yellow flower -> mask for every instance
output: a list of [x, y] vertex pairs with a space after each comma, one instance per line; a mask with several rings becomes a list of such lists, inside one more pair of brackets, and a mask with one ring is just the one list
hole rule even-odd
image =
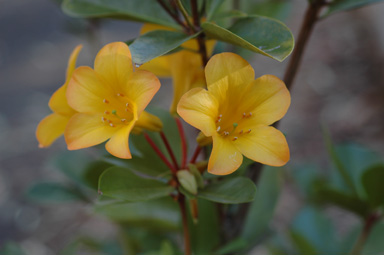
[[[142, 69], [148, 70], [154, 73], [160, 77], [172, 77], [173, 81], [173, 87], [174, 91], [173, 100], [170, 109], [170, 113], [176, 113], [177, 104], [184, 93], [193, 88], [206, 86], [204, 75], [204, 71], [201, 56], [198, 52], [199, 47], [196, 39], [187, 41], [180, 46], [189, 50], [181, 50], [175, 53], [156, 58], [145, 64], [140, 67]], [[141, 34], [155, 30], [172, 30], [169, 28], [151, 24], [146, 24], [142, 27]], [[213, 39], [206, 42], [207, 51], [208, 55], [211, 55], [216, 42]]]
[[269, 126], [283, 117], [289, 108], [290, 102], [290, 95], [284, 83], [276, 77], [271, 75], [266, 75], [254, 80], [254, 71], [247, 61], [234, 53], [222, 53], [212, 57], [205, 69], [208, 90], [201, 88], [195, 88], [186, 93], [180, 100], [177, 111], [186, 122], [199, 129], [208, 137], [212, 137], [213, 147], [208, 166], [208, 171], [213, 174], [222, 175], [230, 174], [240, 167], [243, 159], [243, 155], [255, 161], [274, 166], [281, 166], [287, 163], [289, 159], [289, 149], [284, 135], [273, 127]]
[[64, 84], [53, 94], [49, 102], [49, 106], [53, 112], [53, 113], [44, 118], [39, 124], [36, 131], [36, 136], [39, 143], [39, 147], [47, 147], [51, 145], [55, 140], [63, 134], [66, 126], [70, 118], [76, 113], [68, 104], [66, 98], [66, 91], [68, 83], [71, 77], [76, 65], [76, 61], [79, 53], [82, 47], [81, 45], [78, 45], [73, 51], [70, 56], [67, 69], [66, 76], [66, 80]]
[[[67, 89], [67, 97], [68, 103], [77, 113], [70, 120], [67, 125], [65, 132], [65, 137], [69, 150], [74, 150], [93, 146], [110, 139], [106, 144], [106, 148], [108, 152], [117, 157], [124, 158], [131, 158], [131, 154], [128, 146], [128, 137], [135, 124], [140, 127], [149, 128], [161, 128], [161, 122], [150, 123], [149, 119], [154, 116], [147, 113], [143, 112], [145, 108], [159, 89], [160, 83], [157, 77], [153, 74], [147, 71], [141, 70], [134, 70], [131, 58], [131, 54], [127, 45], [121, 42], [114, 42], [103, 47], [97, 55], [94, 64], [94, 69], [85, 66], [77, 68], [73, 73]], [[150, 125], [158, 123], [157, 126]]]

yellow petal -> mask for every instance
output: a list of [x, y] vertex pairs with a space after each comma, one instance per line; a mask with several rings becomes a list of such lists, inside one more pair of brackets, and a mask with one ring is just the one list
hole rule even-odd
[[158, 30], [164, 30], [173, 31], [174, 29], [164, 26], [150, 23], [146, 23], [141, 27], [140, 34], [144, 34], [151, 31]]
[[64, 131], [69, 119], [68, 117], [53, 113], [53, 114], [49, 115], [42, 120], [39, 124], [36, 131], [36, 135], [37, 139], [39, 142], [39, 147], [47, 147], [51, 145], [56, 139], [62, 135], [63, 135]]
[[83, 46], [82, 45], [78, 45], [72, 52], [69, 59], [66, 74], [66, 83], [68, 82], [72, 75], [72, 74], [76, 67], [76, 63], [79, 53], [81, 50]]
[[194, 88], [185, 94], [180, 100], [177, 109], [177, 113], [188, 123], [196, 128], [201, 130], [206, 136], [212, 136], [212, 134], [216, 132], [215, 119], [218, 114], [218, 104], [216, 99], [209, 93], [205, 89], [201, 88]]
[[227, 52], [215, 55], [209, 60], [205, 68], [206, 81], [208, 86], [228, 76], [229, 82], [234, 85], [238, 86], [243, 84], [248, 83], [254, 80], [254, 70], [245, 59], [236, 54]]
[[193, 53], [187, 51], [184, 51], [173, 54], [171, 57], [171, 69], [173, 80], [173, 85], [174, 93], [170, 111], [172, 113], [176, 113], [177, 105], [181, 97], [187, 92], [193, 88], [205, 86], [204, 76], [204, 72], [201, 63], [201, 58], [199, 54]]
[[143, 111], [139, 117], [139, 118], [135, 124], [135, 128], [145, 129], [151, 131], [157, 132], [161, 131], [161, 130], [163, 126], [162, 121], [156, 116], [149, 113], [145, 111]]
[[69, 59], [67, 68], [65, 84], [58, 89], [51, 97], [49, 102], [49, 106], [51, 110], [62, 115], [72, 116], [75, 112], [67, 103], [66, 94], [67, 85], [71, 77], [76, 65], [77, 58], [79, 53], [82, 48], [82, 45], [78, 45], [72, 52]]
[[72, 78], [69, 82], [66, 95], [67, 95], [68, 104], [75, 110], [79, 112], [88, 113], [100, 113], [104, 111], [105, 106], [103, 102], [103, 99], [111, 97], [112, 92], [110, 87], [102, 82], [96, 74], [92, 68], [83, 66], [76, 69], [73, 73]]
[[213, 148], [209, 159], [208, 168], [208, 172], [218, 175], [226, 175], [231, 173], [238, 169], [242, 163], [243, 157], [238, 149], [234, 146], [232, 141], [228, 139], [218, 136], [213, 136]]
[[117, 131], [117, 127], [111, 127], [103, 123], [101, 120], [102, 115], [90, 115], [81, 113], [77, 113], [70, 119], [65, 130], [65, 139], [69, 150], [75, 150], [90, 147], [99, 144], [103, 142], [109, 138]]
[[290, 94], [283, 81], [272, 75], [264, 75], [253, 82], [249, 85], [246, 94], [248, 94], [242, 98], [242, 107], [241, 111], [248, 113], [252, 113], [252, 118], [246, 119], [246, 125], [255, 126], [259, 124], [269, 125], [281, 119], [286, 113], [290, 105], [291, 99]]
[[256, 128], [253, 128], [249, 134], [245, 134], [238, 138], [238, 140], [234, 142], [235, 146], [240, 150], [243, 155], [255, 161], [259, 162], [263, 164], [274, 166], [281, 166], [285, 164], [289, 161], [290, 155], [288, 145], [284, 135], [278, 130], [272, 127], [268, 126], [260, 126]]
[[115, 133], [113, 135], [110, 140], [106, 143], [106, 148], [109, 153], [116, 157], [128, 159], [132, 158], [131, 157], [131, 155], [128, 144], [129, 135], [133, 126], [134, 122], [131, 122], [130, 124], [121, 128]]
[[123, 88], [123, 93], [132, 101], [136, 103], [137, 109], [138, 116], [145, 108], [152, 99], [155, 94], [156, 94], [160, 87], [160, 82], [156, 76], [152, 73], [144, 70], [135, 70], [132, 75], [129, 79], [126, 84]]
[[108, 86], [113, 87], [117, 92], [122, 86], [126, 86], [125, 85], [132, 75], [133, 70], [132, 59], [130, 51], [128, 47], [125, 43], [119, 42], [115, 42], [107, 45], [102, 48], [97, 55], [95, 59], [94, 68], [95, 72], [104, 79]]

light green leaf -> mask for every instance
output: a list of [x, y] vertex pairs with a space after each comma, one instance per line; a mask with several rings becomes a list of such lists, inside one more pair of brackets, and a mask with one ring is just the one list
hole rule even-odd
[[331, 1], [325, 14], [323, 15], [326, 16], [339, 12], [358, 8], [371, 4], [376, 3], [381, 1], [383, 0], [334, 0], [332, 1]]
[[180, 230], [180, 212], [177, 203], [170, 198], [160, 198], [162, 199], [157, 199], [146, 202], [124, 203], [118, 202], [120, 203], [104, 204], [96, 205], [95, 210], [98, 213], [109, 217], [111, 220], [124, 223], [128, 223], [136, 226], [154, 229], [165, 230]]
[[27, 195], [34, 200], [45, 203], [57, 203], [77, 201], [82, 200], [86, 200], [84, 196], [80, 192], [80, 191], [70, 187], [68, 187], [60, 183], [46, 182], [42, 182], [34, 185], [27, 191]]
[[252, 51], [272, 58], [281, 62], [292, 52], [294, 44], [294, 39], [292, 33], [284, 24], [277, 20], [270, 18], [255, 15], [244, 18], [239, 18], [228, 30], [213, 23], [207, 22], [203, 23], [202, 27], [205, 33], [211, 38], [219, 40], [245, 48]]
[[274, 213], [275, 207], [278, 201], [281, 189], [282, 183], [282, 168], [277, 168], [268, 166], [264, 166], [262, 170], [262, 174], [258, 183], [258, 191], [254, 200], [250, 206], [248, 213], [244, 222], [244, 227], [240, 236], [244, 239], [251, 243], [259, 240], [263, 234], [267, 230]]
[[184, 33], [174, 31], [158, 30], [154, 30], [156, 31], [151, 31], [139, 37], [130, 45], [130, 49], [132, 54], [132, 59], [134, 63], [140, 65], [149, 61], [157, 57], [164, 55], [177, 48], [182, 44], [187, 41], [196, 37], [199, 33], [190, 36]]
[[256, 187], [253, 182], [249, 179], [244, 177], [237, 177], [233, 178], [228, 178], [219, 182], [208, 185], [203, 189], [199, 190], [198, 197], [215, 202], [227, 204], [233, 204], [244, 203], [249, 202], [253, 200], [256, 194]]
[[371, 205], [375, 207], [384, 205], [384, 164], [379, 164], [381, 165], [376, 165], [371, 167], [364, 172], [361, 179], [363, 186], [368, 197], [368, 201], [369, 201]]
[[132, 202], [143, 201], [168, 196], [175, 188], [164, 183], [154, 179], [150, 179], [139, 176], [135, 174], [130, 170], [125, 168], [119, 167], [111, 167], [104, 172], [100, 177], [99, 184], [99, 189], [103, 195], [118, 199]]
[[131, 20], [141, 22], [145, 22], [158, 24], [171, 27], [178, 28], [178, 26], [174, 23], [172, 19], [158, 3], [156, 0], [131, 0], [127, 1], [117, 0], [64, 0], [62, 4], [62, 8], [65, 13], [71, 16], [86, 18], [110, 18]]

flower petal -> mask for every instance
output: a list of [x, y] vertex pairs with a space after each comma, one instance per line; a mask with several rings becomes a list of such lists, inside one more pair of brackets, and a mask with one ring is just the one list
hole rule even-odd
[[37, 139], [39, 142], [39, 147], [47, 147], [51, 145], [56, 139], [62, 135], [63, 135], [64, 131], [69, 119], [68, 117], [54, 113], [53, 113], [44, 118], [39, 124], [36, 131], [36, 135]]
[[68, 103], [73, 109], [79, 112], [88, 113], [99, 113], [104, 111], [105, 106], [103, 102], [103, 99], [111, 97], [112, 92], [110, 87], [102, 82], [93, 70], [89, 67], [82, 66], [78, 68], [74, 71], [71, 79], [68, 85], [66, 94]]
[[152, 99], [155, 94], [156, 94], [160, 87], [160, 82], [158, 78], [152, 73], [144, 70], [135, 70], [123, 88], [123, 93], [132, 101], [136, 103], [137, 107], [138, 115], [142, 112]]
[[239, 168], [242, 163], [243, 157], [240, 152], [233, 144], [229, 139], [218, 136], [213, 136], [213, 148], [209, 159], [208, 168], [208, 172], [218, 175], [226, 175], [231, 173], [235, 171]]
[[143, 111], [136, 122], [134, 127], [137, 128], [149, 130], [149, 131], [160, 132], [163, 127], [163, 123], [162, 123], [161, 119], [156, 116], [145, 111]]
[[218, 114], [218, 105], [217, 101], [209, 92], [202, 88], [194, 88], [183, 95], [179, 102], [177, 109], [177, 113], [188, 123], [196, 128], [201, 130], [206, 136], [212, 136], [212, 134], [216, 132], [215, 119]]
[[81, 113], [77, 113], [70, 119], [65, 130], [65, 139], [69, 150], [75, 150], [90, 147], [99, 144], [103, 142], [112, 136], [117, 130], [117, 128], [106, 125], [101, 121], [101, 115], [90, 115]]
[[206, 79], [208, 87], [212, 84], [228, 76], [229, 78], [229, 82], [237, 86], [246, 83], [253, 81], [255, 76], [254, 71], [251, 65], [244, 59], [238, 55], [233, 53], [226, 52], [226, 53], [217, 54], [212, 57], [208, 62], [205, 68]]
[[119, 42], [115, 42], [106, 45], [100, 50], [95, 59], [94, 68], [95, 72], [103, 78], [106, 83], [117, 90], [116, 93], [118, 93], [121, 86], [124, 86], [131, 76], [133, 71], [132, 59], [130, 51], [128, 47], [125, 43]]
[[253, 128], [251, 132], [240, 137], [234, 143], [236, 147], [240, 150], [243, 155], [255, 161], [259, 162], [263, 164], [274, 166], [280, 166], [284, 165], [289, 161], [290, 155], [288, 145], [285, 136], [278, 130], [272, 127], [268, 126], [260, 126], [256, 128]]
[[77, 59], [80, 52], [83, 46], [82, 45], [78, 45], [72, 52], [69, 59], [66, 74], [66, 83], [68, 83], [68, 82], [71, 77], [74, 70], [75, 70], [76, 64]]
[[106, 144], [106, 148], [109, 153], [116, 157], [128, 159], [132, 158], [129, 148], [128, 142], [129, 138], [129, 135], [132, 129], [134, 122], [131, 122], [130, 124], [121, 128], [116, 132], [115, 132], [111, 138]]
[[176, 113], [178, 103], [181, 97], [187, 92], [193, 88], [200, 87], [205, 87], [204, 72], [201, 63], [201, 56], [198, 54], [186, 51], [182, 51], [174, 54], [170, 56], [171, 62], [171, 69], [173, 80], [173, 99], [170, 110], [171, 113]]

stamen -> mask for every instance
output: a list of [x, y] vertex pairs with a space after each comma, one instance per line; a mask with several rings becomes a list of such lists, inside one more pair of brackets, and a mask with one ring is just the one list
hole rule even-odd
[[123, 97], [125, 96], [121, 93], [117, 93], [117, 96]]
[[253, 116], [252, 115], [251, 111], [248, 116], [249, 117]]
[[234, 141], [235, 141], [239, 138], [237, 137], [235, 137], [231, 140]]
[[219, 127], [218, 125], [217, 132], [219, 132], [221, 128], [220, 125]]
[[108, 123], [112, 123], [112, 121], [108, 119], [107, 120]]
[[224, 115], [220, 114], [219, 117], [220, 118]]
[[251, 129], [250, 129], [245, 133], [248, 133], [248, 135], [251, 131]]
[[117, 111], [116, 110], [112, 110], [112, 114], [116, 115], [117, 113]]
[[103, 103], [109, 104], [108, 103], [110, 102], [106, 99], [103, 99]]
[[240, 135], [243, 134], [243, 130], [242, 129], [239, 133]]
[[125, 119], [121, 119], [121, 122], [125, 122], [127, 120]]
[[129, 103], [126, 103], [126, 107], [130, 106], [129, 105]]
[[101, 117], [101, 121], [104, 122], [106, 121], [106, 118], [105, 117]]
[[114, 127], [114, 124], [112, 123], [108, 124], [112, 127]]
[[109, 111], [105, 111], [104, 114], [110, 114], [110, 112]]
[[125, 111], [128, 112], [129, 110], [129, 108], [125, 108]]
[[246, 113], [245, 112], [242, 114], [243, 118], [247, 117], [246, 116]]
[[224, 130], [224, 134], [225, 136], [229, 135], [229, 132], [225, 131]]

